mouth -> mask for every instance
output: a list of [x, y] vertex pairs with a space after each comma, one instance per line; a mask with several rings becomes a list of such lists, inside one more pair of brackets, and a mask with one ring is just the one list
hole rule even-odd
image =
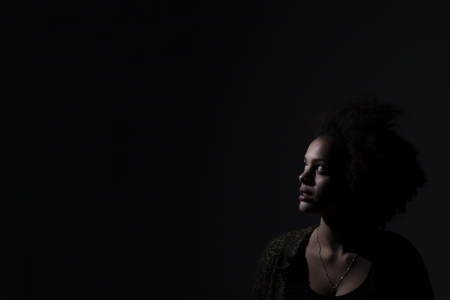
[[311, 192], [306, 188], [302, 187], [301, 189], [300, 187], [300, 193], [299, 200], [301, 201], [308, 202], [312, 202], [313, 198], [313, 196]]

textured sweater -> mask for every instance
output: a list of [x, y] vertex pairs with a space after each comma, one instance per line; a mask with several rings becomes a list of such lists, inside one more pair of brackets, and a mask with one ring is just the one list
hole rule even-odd
[[[375, 265], [371, 280], [371, 299], [434, 299], [433, 292], [426, 268], [419, 253], [411, 243], [396, 233], [377, 229], [360, 238], [364, 241], [367, 250], [365, 256]], [[260, 259], [257, 270], [251, 300], [284, 300], [286, 291], [286, 285], [289, 281], [291, 271], [289, 267], [298, 253], [301, 245], [318, 225], [314, 225], [308, 228], [289, 232], [275, 239], [267, 245]], [[344, 295], [336, 298], [346, 299]]]

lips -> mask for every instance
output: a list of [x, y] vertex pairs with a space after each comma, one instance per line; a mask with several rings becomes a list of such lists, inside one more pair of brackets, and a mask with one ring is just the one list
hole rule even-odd
[[312, 202], [313, 196], [312, 192], [310, 192], [307, 188], [303, 187], [300, 188], [300, 193], [299, 200], [301, 201], [308, 202]]
[[312, 196], [312, 192], [308, 191], [310, 190], [305, 187], [301, 187], [300, 190], [300, 194], [303, 195], [307, 195]]

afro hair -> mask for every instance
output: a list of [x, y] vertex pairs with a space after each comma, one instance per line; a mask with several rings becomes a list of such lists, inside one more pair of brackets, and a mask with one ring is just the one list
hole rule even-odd
[[[407, 202], [417, 195], [417, 188], [423, 186], [427, 180], [418, 158], [418, 153], [413, 145], [397, 134], [393, 129], [396, 125], [395, 118], [403, 112], [397, 105], [380, 102], [377, 96], [368, 96], [364, 94], [345, 101], [333, 101], [324, 112], [309, 119], [313, 127], [315, 136], [331, 136], [337, 141], [339, 148], [343, 150], [344, 172], [345, 180], [354, 197], [355, 205], [360, 213], [364, 213], [371, 226], [386, 228], [386, 224], [396, 213], [405, 211]], [[383, 205], [379, 205], [379, 199], [383, 199]]]

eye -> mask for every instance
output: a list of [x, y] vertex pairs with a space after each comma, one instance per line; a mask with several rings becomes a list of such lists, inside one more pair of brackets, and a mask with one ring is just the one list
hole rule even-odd
[[306, 163], [304, 163], [304, 168], [302, 169], [306, 170], [307, 168], [308, 167]]
[[327, 171], [327, 168], [322, 165], [317, 165], [316, 169], [318, 170], [316, 171], [323, 172]]

